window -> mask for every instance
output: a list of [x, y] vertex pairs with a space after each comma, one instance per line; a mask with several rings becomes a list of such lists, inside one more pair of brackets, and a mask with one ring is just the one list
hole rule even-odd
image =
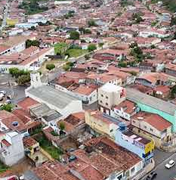
[[133, 119], [133, 123], [135, 124], [136, 123]]
[[101, 103], [102, 103], [102, 100], [98, 101]]
[[106, 99], [108, 99], [108, 96], [106, 96]]
[[113, 129], [111, 129], [110, 132], [113, 132]]
[[101, 96], [102, 97], [104, 97], [102, 93]]
[[134, 166], [131, 170], [132, 175], [135, 171], [135, 167]]
[[153, 132], [153, 130], [154, 129], [150, 128], [150, 131]]
[[106, 106], [108, 106], [108, 103], [106, 103]]
[[147, 126], [144, 126], [145, 129], [147, 129]]

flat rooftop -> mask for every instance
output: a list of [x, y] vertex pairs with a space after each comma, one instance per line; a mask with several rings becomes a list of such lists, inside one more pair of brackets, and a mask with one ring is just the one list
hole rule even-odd
[[33, 88], [29, 90], [28, 89], [28, 94], [29, 93], [37, 98], [41, 99], [41, 100], [50, 104], [60, 109], [62, 109], [64, 108], [73, 101], [77, 100], [79, 100], [70, 95], [59, 90], [52, 88], [54, 87], [44, 85], [42, 86], [37, 88]]
[[126, 88], [127, 94], [127, 99], [133, 102], [137, 103], [141, 103], [145, 105], [150, 106], [150, 107], [161, 111], [171, 115], [174, 116], [176, 111], [176, 105], [172, 104], [173, 103], [167, 102], [162, 100], [149, 95], [143, 93], [137, 90], [130, 88]]

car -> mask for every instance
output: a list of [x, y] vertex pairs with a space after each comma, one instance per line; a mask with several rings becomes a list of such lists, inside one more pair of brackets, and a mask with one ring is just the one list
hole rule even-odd
[[5, 95], [6, 95], [6, 91], [2, 90], [0, 92], [1, 93]]
[[169, 169], [173, 167], [175, 165], [175, 161], [174, 160], [170, 160], [165, 166], [165, 168]]
[[152, 172], [147, 176], [146, 180], [152, 180], [156, 178], [157, 174], [156, 172]]

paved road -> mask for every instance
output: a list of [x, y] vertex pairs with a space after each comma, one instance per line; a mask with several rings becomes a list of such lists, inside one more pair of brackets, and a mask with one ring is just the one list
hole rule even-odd
[[[176, 153], [164, 153], [160, 152], [159, 151], [160, 155], [157, 154], [158, 158], [160, 157], [160, 159], [157, 159], [156, 162], [156, 166], [154, 170], [157, 174], [157, 178], [156, 176], [155, 180], [173, 180], [173, 179], [176, 175], [176, 166], [175, 166], [169, 170], [165, 168], [165, 164], [170, 160], [173, 159], [176, 163]], [[142, 180], [146, 180], [146, 175], [143, 179], [142, 177]], [[163, 153], [163, 157], [162, 155]]]

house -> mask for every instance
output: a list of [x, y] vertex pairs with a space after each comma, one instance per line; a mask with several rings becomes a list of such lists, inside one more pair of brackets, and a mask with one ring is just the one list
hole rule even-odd
[[[85, 151], [81, 150], [78, 150], [72, 153], [77, 157], [78, 162], [80, 160], [79, 159], [84, 161], [86, 160], [96, 169], [103, 175], [103, 179], [108, 180], [125, 179], [129, 179], [133, 177], [143, 168], [143, 164], [142, 159], [133, 153], [121, 147], [109, 139], [105, 137], [98, 137], [100, 138], [96, 138], [92, 139], [85, 143]], [[77, 161], [73, 162], [73, 167], [76, 167]]]
[[10, 130], [15, 131], [22, 135], [23, 137], [28, 135], [29, 133], [28, 134], [28, 129], [27, 125], [24, 124], [22, 120], [17, 117], [17, 116], [12, 113], [8, 112], [4, 110], [1, 110], [0, 113], [0, 130], [5, 131], [6, 129], [6, 131]]
[[89, 125], [90, 128], [96, 132], [94, 134], [98, 133], [101, 134], [105, 135], [113, 139], [115, 139], [115, 135], [116, 131], [119, 127], [119, 124], [123, 122], [125, 122], [128, 126], [130, 123], [131, 122], [126, 122], [122, 120], [119, 118], [117, 119], [110, 116], [106, 114], [99, 111], [90, 111], [90, 110], [85, 112], [85, 121], [87, 125]]
[[109, 83], [106, 83], [106, 84], [99, 88], [98, 91], [98, 103], [101, 111], [106, 113], [109, 114], [110, 114], [110, 111], [112, 107], [119, 104], [126, 99], [126, 91], [123, 87], [117, 86], [113, 84]]
[[15, 164], [20, 161], [20, 160], [24, 158], [24, 149], [23, 142], [22, 138], [23, 138], [21, 134], [20, 134], [15, 131], [11, 131], [5, 132], [6, 131], [1, 131], [0, 134], [0, 160], [5, 164], [8, 166], [11, 166]]
[[172, 132], [175, 132], [176, 130], [175, 117], [176, 119], [176, 105], [173, 104], [169, 102], [151, 96], [143, 93], [137, 90], [130, 88], [126, 88], [127, 94], [127, 99], [133, 102], [135, 102], [140, 109], [142, 111], [143, 111], [160, 115], [162, 117], [171, 123], [172, 123]]
[[141, 111], [131, 117], [131, 123], [133, 126], [133, 131], [141, 136], [146, 138], [149, 139], [153, 139], [156, 147], [160, 148], [163, 143], [167, 142], [171, 139], [172, 133], [172, 124], [160, 116], [156, 114], [144, 112]]
[[35, 36], [24, 36], [16, 35], [18, 36], [13, 36], [5, 38], [1, 41], [0, 42], [0, 47], [4, 47], [3, 48], [5, 49], [1, 50], [3, 49], [1, 48], [0, 55], [0, 56], [3, 55], [8, 54], [8, 55], [13, 53], [17, 53], [22, 51], [26, 49], [25, 48], [26, 40], [34, 40], [36, 39]]
[[39, 144], [34, 138], [30, 137], [25, 137], [23, 140], [25, 151], [25, 153], [27, 156], [32, 162], [36, 167], [43, 164], [44, 162], [48, 161], [48, 158], [42, 153], [42, 149], [41, 149]]
[[111, 111], [110, 115], [111, 113], [111, 116], [116, 118], [120, 117], [130, 121], [132, 115], [133, 116], [135, 114], [137, 109], [136, 104], [128, 100], [125, 100], [118, 105], [112, 107]]
[[150, 139], [150, 140], [147, 139], [134, 133], [130, 130], [127, 128], [125, 124], [121, 124], [119, 128], [117, 129], [115, 137], [115, 142], [119, 145], [125, 148], [139, 156], [139, 157], [143, 159], [144, 164], [150, 162], [153, 156], [154, 145], [154, 141]]
[[34, 70], [38, 70], [45, 61], [49, 59], [48, 56], [50, 55], [54, 55], [54, 48], [48, 48], [40, 49], [37, 47], [32, 46], [24, 50], [19, 53], [14, 52], [9, 55], [1, 55], [0, 64], [0, 71], [4, 73], [9, 73], [9, 69], [12, 68], [17, 68], [21, 70], [27, 70], [29, 71]]
[[147, 73], [145, 74], [144, 74], [136, 78], [135, 81], [136, 84], [140, 84], [145, 86], [153, 88], [159, 85], [165, 85], [168, 80], [168, 76], [162, 73]]
[[176, 77], [176, 65], [174, 64], [166, 64], [165, 67], [165, 73], [170, 75]]
[[44, 104], [52, 110], [54, 110], [60, 114], [63, 119], [73, 113], [80, 112], [82, 111], [82, 102], [71, 95], [68, 94], [62, 91], [58, 90], [53, 87], [49, 85], [45, 85], [41, 83], [40, 74], [36, 72], [37, 73], [33, 72], [35, 73], [31, 73], [31, 87], [27, 88], [25, 94], [26, 92], [26, 97], [29, 97], [40, 103]]
[[28, 171], [24, 173], [24, 180], [30, 180], [30, 178], [38, 180], [46, 180], [50, 179], [55, 180], [84, 180], [115, 180], [119, 179], [123, 180], [132, 178], [143, 168], [143, 164], [142, 160], [138, 156], [123, 148], [119, 146], [107, 138], [105, 137], [96, 138], [92, 139], [85, 143], [85, 149], [83, 150], [80, 149], [72, 152], [68, 158], [66, 158], [66, 162], [67, 163], [63, 164], [57, 161], [51, 162], [47, 162], [40, 166], [32, 170]]
[[73, 132], [78, 131], [84, 127], [85, 125], [85, 113], [83, 112], [77, 112], [79, 113], [74, 113], [70, 115], [66, 118], [62, 120], [59, 121], [57, 125], [58, 125], [59, 128], [61, 123], [62, 124], [63, 123], [65, 127], [64, 130], [65, 132], [69, 134]]

